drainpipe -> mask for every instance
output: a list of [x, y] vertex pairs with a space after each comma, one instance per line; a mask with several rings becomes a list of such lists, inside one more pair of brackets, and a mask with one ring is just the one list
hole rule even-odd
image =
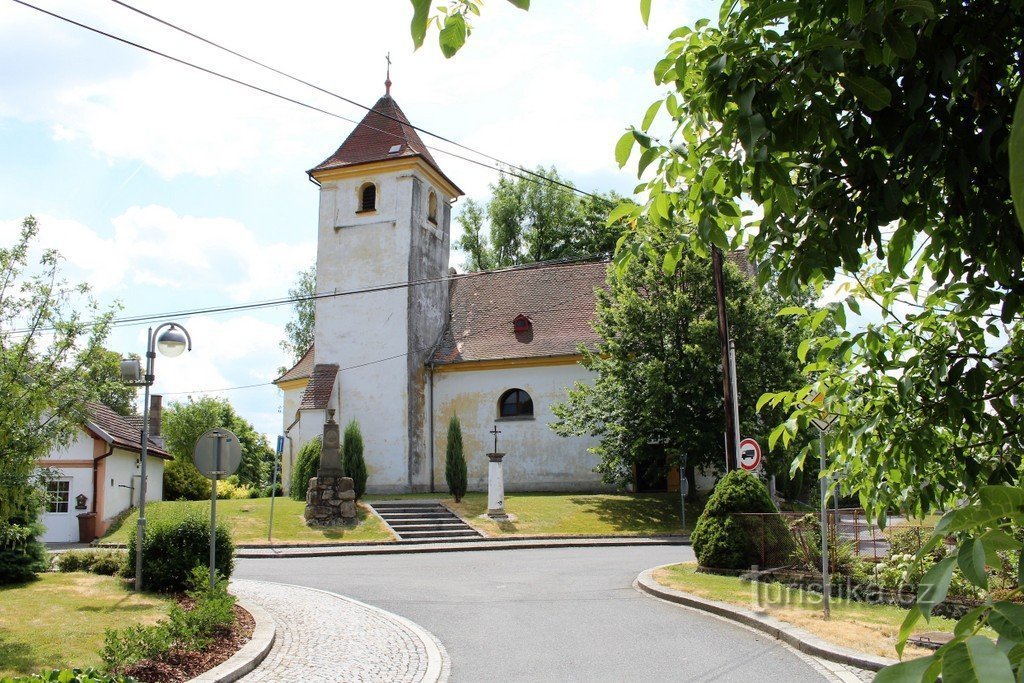
[[434, 363], [431, 361], [428, 365], [429, 382], [428, 401], [429, 468], [430, 474], [430, 493], [435, 493], [435, 474], [434, 461], [435, 457], [434, 434]]

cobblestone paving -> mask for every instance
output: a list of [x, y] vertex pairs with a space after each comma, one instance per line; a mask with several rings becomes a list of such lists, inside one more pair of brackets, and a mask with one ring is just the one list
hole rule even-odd
[[[309, 683], [391, 681], [414, 682], [446, 679], [448, 668], [444, 649], [436, 639], [424, 631], [417, 632], [408, 622], [387, 612], [332, 594], [301, 587], [247, 580], [235, 580], [231, 585], [235, 594], [264, 608], [276, 622], [276, 640], [266, 659], [251, 673], [240, 680], [249, 683], [268, 681], [301, 681]], [[430, 656], [436, 658], [431, 669]]]

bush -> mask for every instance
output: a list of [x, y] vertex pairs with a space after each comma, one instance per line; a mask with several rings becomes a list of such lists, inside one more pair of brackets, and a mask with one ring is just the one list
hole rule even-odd
[[466, 492], [468, 484], [467, 479], [467, 467], [463, 452], [463, 443], [460, 423], [457, 415], [453, 415], [450, 420], [447, 435], [446, 456], [445, 477], [448, 488], [458, 504]]
[[[217, 496], [219, 500], [236, 499], [246, 499], [258, 496], [259, 490], [255, 487], [251, 488], [243, 484], [238, 483], [237, 477], [232, 482], [231, 478], [217, 481]], [[257, 494], [257, 496], [250, 495], [254, 490]]]
[[[777, 513], [776, 509], [769, 496], [767, 489], [757, 477], [742, 470], [734, 470], [723, 477], [717, 484], [708, 500], [691, 536], [691, 542], [699, 563], [703, 567], [722, 569], [746, 569], [760, 561], [756, 545], [739, 523], [731, 516], [736, 513]], [[773, 529], [773, 536], [777, 543], [793, 544], [786, 525], [779, 519], [779, 529]]]
[[106, 674], [90, 667], [82, 669], [79, 668], [47, 671], [27, 676], [3, 679], [4, 683], [35, 683], [39, 682], [48, 683], [138, 683], [137, 679], [127, 676]]
[[124, 568], [128, 561], [128, 555], [123, 551], [87, 550], [72, 550], [60, 554], [57, 559], [57, 567], [60, 572], [67, 572], [84, 571], [102, 575], [115, 576]]
[[34, 578], [36, 573], [46, 571], [49, 565], [49, 558], [45, 547], [37, 538], [43, 534], [43, 527], [37, 522], [20, 518], [13, 518], [6, 523], [0, 522], [0, 585], [26, 582]]
[[211, 482], [200, 473], [192, 461], [186, 458], [177, 459], [167, 462], [164, 469], [163, 500], [200, 500], [209, 499], [211, 494]]
[[291, 482], [291, 497], [296, 500], [305, 500], [310, 478], [315, 477], [320, 465], [320, 454], [322, 437], [318, 436], [304, 445], [300, 451], [296, 460]]
[[364, 447], [361, 432], [357, 421], [353, 420], [346, 427], [343, 439], [343, 468], [345, 476], [353, 478], [356, 499], [361, 499], [365, 492], [368, 475], [363, 454]]
[[[915, 555], [930, 538], [932, 534], [931, 529], [916, 526], [904, 525], [891, 526], [885, 530], [884, 534], [889, 546], [889, 555]], [[942, 559], [947, 553], [946, 545], [939, 543], [930, 554], [936, 560]]]
[[271, 497], [284, 495], [283, 487], [279, 478], [278, 480], [273, 486], [269, 485], [266, 486], [258, 492], [259, 495], [254, 497]]
[[[143, 542], [142, 561], [143, 565], [144, 589], [160, 592], [173, 592], [182, 590], [188, 586], [190, 577], [194, 569], [208, 565], [210, 526], [208, 518], [193, 512], [185, 512], [179, 517], [149, 522]], [[226, 526], [218, 524], [216, 534], [216, 569], [219, 575], [229, 578], [233, 570], [234, 545]], [[128, 557], [135, 557], [136, 535], [131, 535], [128, 544]]]

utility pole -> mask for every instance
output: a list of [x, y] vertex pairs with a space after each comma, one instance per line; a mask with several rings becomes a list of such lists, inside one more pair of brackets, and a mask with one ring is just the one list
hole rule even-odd
[[712, 260], [718, 312], [719, 332], [721, 346], [723, 389], [723, 405], [725, 416], [725, 433], [726, 473], [736, 468], [738, 426], [735, 422], [735, 397], [732, 390], [731, 366], [729, 348], [730, 337], [725, 298], [725, 291], [723, 267], [723, 252], [717, 247], [712, 247]]

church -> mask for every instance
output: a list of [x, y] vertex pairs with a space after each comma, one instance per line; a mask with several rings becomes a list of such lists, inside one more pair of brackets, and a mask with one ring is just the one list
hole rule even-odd
[[301, 446], [320, 434], [329, 409], [342, 426], [356, 419], [364, 436], [369, 493], [444, 492], [447, 425], [455, 414], [461, 421], [470, 490], [486, 490], [488, 451], [506, 452], [504, 476], [507, 490], [590, 491], [607, 488], [593, 470], [599, 459], [587, 450], [597, 442], [591, 437], [561, 437], [552, 432], [553, 406], [566, 400], [566, 389], [579, 381], [591, 381], [590, 373], [578, 364], [580, 345], [593, 345], [598, 339], [591, 326], [595, 313], [595, 289], [604, 285], [608, 262], [544, 264], [460, 275], [449, 269], [451, 206], [463, 193], [439, 166], [390, 93], [388, 89], [336, 151], [307, 174], [319, 188], [314, 345], [274, 383], [283, 391], [283, 426], [286, 437], [281, 479], [288, 484]]

